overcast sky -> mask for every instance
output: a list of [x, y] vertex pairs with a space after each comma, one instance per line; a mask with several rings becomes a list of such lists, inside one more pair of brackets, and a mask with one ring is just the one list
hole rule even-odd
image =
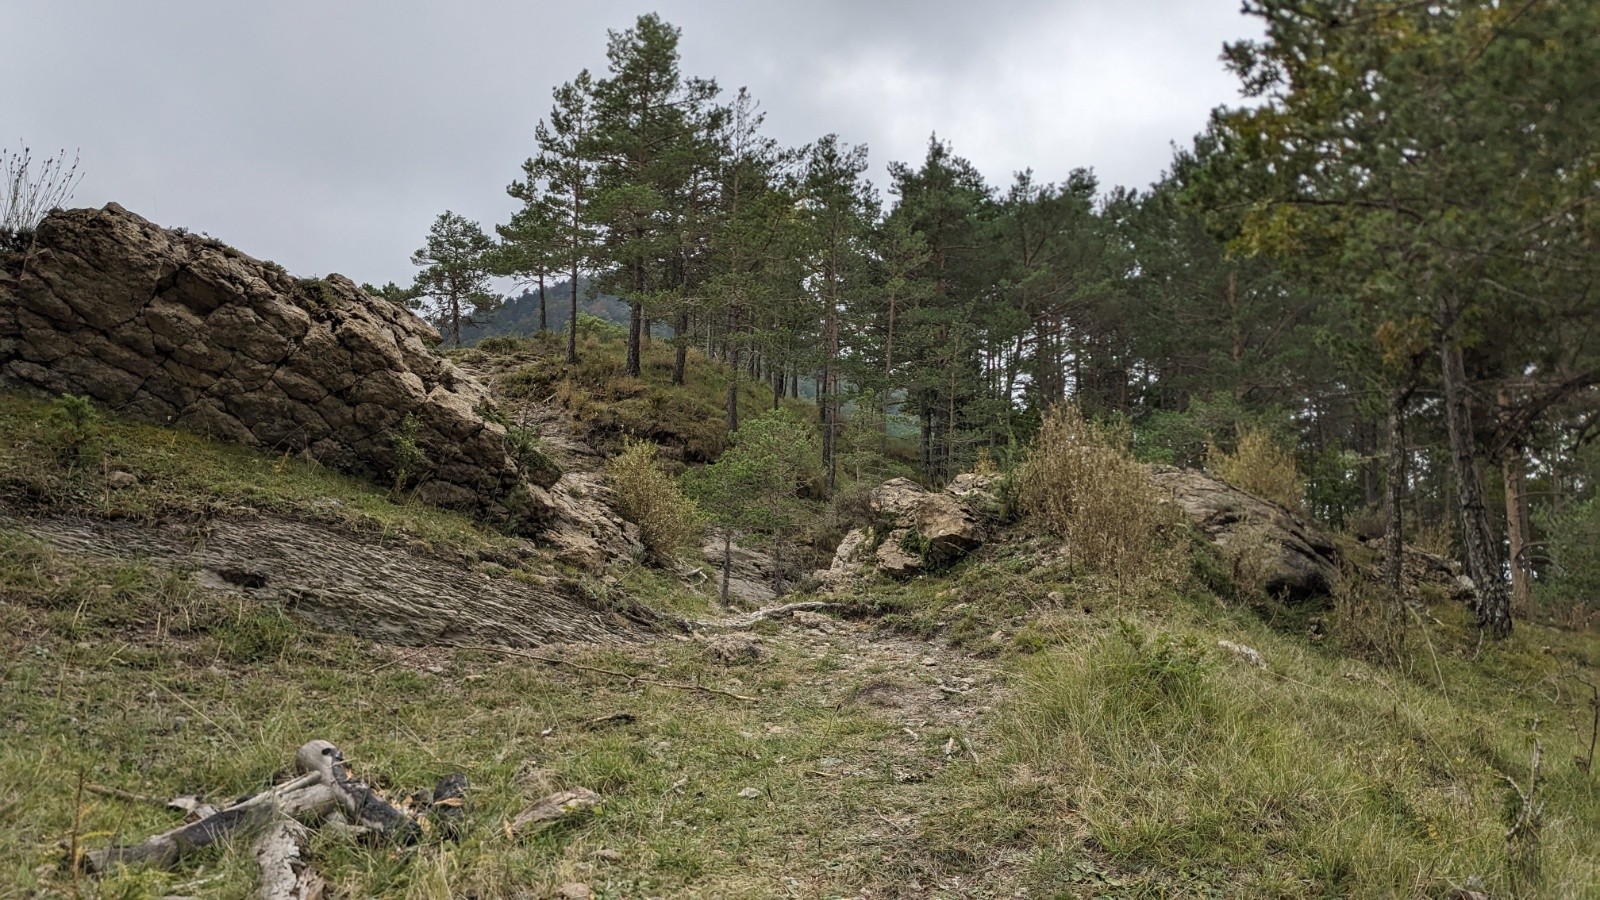
[[1042, 180], [1060, 180], [1074, 167], [1094, 168], [1104, 184], [1148, 185], [1170, 160], [1172, 142], [1187, 144], [1215, 105], [1237, 101], [1236, 83], [1217, 60], [1223, 43], [1256, 32], [1234, 0], [808, 0], [804, 2], [457, 0], [453, 3], [400, 0], [0, 0], [0, 148], [77, 149], [85, 174], [72, 205], [98, 207], [111, 199], [163, 225], [205, 232], [305, 276], [340, 272], [360, 281], [410, 280], [409, 260], [436, 215], [448, 208], [492, 226], [516, 206], [503, 192], [532, 150], [533, 127], [550, 106], [550, 89], [586, 67], [602, 75], [606, 34], [652, 9], [683, 30], [683, 71], [716, 79], [727, 92], [746, 85], [763, 104], [770, 135], [794, 146], [829, 132], [869, 146], [877, 184], [890, 160], [918, 161], [934, 131], [1002, 188], [1016, 170], [1031, 166]]

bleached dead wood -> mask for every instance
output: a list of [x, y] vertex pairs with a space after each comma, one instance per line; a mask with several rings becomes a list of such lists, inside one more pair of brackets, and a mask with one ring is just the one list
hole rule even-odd
[[265, 829], [254, 843], [254, 854], [260, 872], [257, 896], [260, 900], [317, 900], [323, 896], [325, 882], [307, 863], [302, 856], [307, 834], [305, 827], [290, 819], [280, 818]]
[[[302, 898], [320, 896], [320, 886], [313, 891], [313, 879], [301, 879], [305, 867], [295, 868], [298, 854], [295, 822], [322, 823], [335, 820], [384, 842], [409, 843], [422, 833], [416, 816], [389, 803], [377, 791], [351, 774], [341, 752], [328, 741], [314, 740], [299, 747], [294, 763], [299, 774], [291, 780], [183, 826], [150, 837], [137, 844], [84, 853], [84, 864], [90, 873], [102, 873], [121, 865], [149, 864], [170, 869], [184, 854], [233, 836], [255, 836], [257, 859], [263, 863], [262, 896]], [[460, 813], [466, 786], [466, 777], [456, 774], [442, 780], [432, 795], [442, 818], [454, 820]], [[294, 871], [293, 880], [283, 875], [284, 866]]]
[[724, 619], [699, 621], [694, 624], [703, 627], [736, 630], [747, 629], [764, 620], [785, 617], [799, 611], [811, 611], [841, 607], [842, 604], [823, 601], [804, 601], [756, 610], [748, 614]]

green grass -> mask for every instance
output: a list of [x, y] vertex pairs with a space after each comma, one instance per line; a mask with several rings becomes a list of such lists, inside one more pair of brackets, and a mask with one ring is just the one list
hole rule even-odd
[[[725, 896], [772, 896], [791, 879], [814, 880], [825, 859], [837, 866], [827, 884], [869, 883], [880, 877], [872, 847], [848, 846], [856, 823], [887, 801], [912, 809], [944, 788], [932, 783], [899, 785], [879, 744], [901, 736], [862, 708], [830, 704], [808, 685], [834, 663], [799, 658], [710, 672], [701, 644], [670, 642], [648, 649], [578, 651], [574, 658], [655, 678], [725, 685], [764, 697], [760, 705], [615, 680], [466, 651], [371, 653], [365, 643], [295, 628], [280, 632], [275, 611], [206, 596], [184, 580], [133, 567], [89, 565], [48, 551], [21, 534], [0, 532], [0, 594], [5, 628], [0, 717], [9, 737], [0, 747], [0, 807], [9, 826], [0, 834], [0, 883], [22, 892], [65, 893], [76, 888], [60, 864], [67, 841], [96, 847], [172, 827], [173, 814], [156, 806], [76, 793], [78, 780], [160, 798], [203, 790], [220, 799], [258, 790], [281, 770], [300, 742], [318, 736], [333, 740], [396, 795], [429, 785], [445, 773], [464, 770], [472, 781], [468, 836], [459, 845], [430, 841], [412, 850], [376, 849], [320, 837], [312, 850], [317, 866], [344, 896], [511, 896], [581, 879], [613, 896], [680, 895], [701, 885]], [[86, 896], [248, 896], [254, 878], [247, 847], [203, 852], [174, 872], [127, 871], [77, 884]], [[526, 836], [510, 836], [504, 825], [526, 804], [557, 789], [581, 784], [606, 798], [594, 815]], [[815, 775], [830, 756], [858, 761], [865, 771], [848, 779]], [[615, 711], [633, 714], [633, 722], [595, 727], [585, 723]], [[615, 864], [597, 854], [603, 849], [621, 855]]]
[[[1212, 597], [1090, 606], [1016, 592], [1021, 557], [1001, 556], [906, 586], [876, 586], [880, 597], [939, 598], [947, 631], [985, 605], [984, 624], [1011, 622], [1011, 638], [992, 648], [1012, 684], [993, 717], [965, 727], [928, 707], [913, 711], [914, 736], [877, 698], [903, 699], [907, 674], [894, 657], [871, 658], [878, 640], [808, 655], [766, 625], [772, 658], [750, 666], [715, 667], [698, 641], [567, 651], [583, 662], [658, 679], [703, 683], [761, 697], [756, 705], [460, 650], [377, 651], [359, 640], [308, 630], [274, 609], [209, 594], [180, 573], [63, 556], [16, 532], [0, 532], [0, 725], [8, 736], [0, 745], [0, 881], [20, 892], [70, 893], [73, 877], [58, 865], [70, 840], [95, 847], [173, 826], [172, 812], [76, 791], [78, 779], [158, 798], [204, 790], [221, 799], [265, 787], [303, 740], [320, 735], [338, 744], [397, 795], [461, 770], [473, 781], [466, 839], [403, 850], [367, 847], [320, 835], [311, 850], [317, 868], [346, 896], [538, 896], [566, 881], [586, 881], [603, 896], [854, 896], [866, 890], [959, 895], [1027, 889], [1031, 896], [1437, 897], [1479, 883], [1494, 896], [1590, 897], [1600, 875], [1600, 785], [1571, 762], [1584, 751], [1588, 722], [1575, 679], [1595, 677], [1593, 636], [1529, 626], [1474, 658], [1466, 614], [1439, 607], [1433, 650], [1388, 666], [1360, 661]], [[85, 896], [248, 896], [255, 877], [246, 847], [201, 852], [174, 872], [128, 871], [76, 885]], [[1517, 801], [1502, 775], [1527, 786], [1534, 721], [1544, 748], [1537, 872], [1512, 870], [1504, 837]], [[531, 835], [511, 836], [504, 826], [525, 804], [557, 789], [582, 785], [606, 797], [596, 813]], [[618, 589], [693, 613], [705, 603], [647, 568], [620, 572]], [[1270, 669], [1247, 667], [1215, 644], [1223, 637], [1261, 650]], [[948, 748], [970, 737], [982, 759], [976, 766]], [[611, 712], [635, 716], [623, 724], [588, 725]]]
[[[517, 542], [465, 517], [411, 500], [408, 493], [392, 491], [291, 456], [275, 456], [252, 449], [218, 443], [183, 431], [132, 422], [101, 411], [85, 426], [62, 423], [63, 402], [15, 391], [0, 391], [0, 507], [20, 512], [159, 520], [163, 517], [256, 510], [283, 514], [344, 526], [356, 531], [408, 537], [445, 552], [509, 551]], [[139, 480], [131, 486], [114, 488], [111, 474], [130, 473]]]
[[[732, 370], [720, 362], [708, 359], [699, 348], [689, 348], [683, 385], [670, 383], [675, 351], [670, 342], [656, 338], [642, 348], [640, 378], [623, 376], [626, 358], [625, 336], [620, 329], [589, 324], [580, 330], [579, 363], [566, 364], [564, 336], [546, 332], [526, 339], [494, 338], [454, 354], [459, 361], [492, 372], [497, 397], [541, 401], [553, 398], [575, 421], [588, 430], [591, 441], [608, 453], [619, 449], [623, 438], [650, 440], [686, 463], [713, 461], [727, 446], [726, 401]], [[738, 388], [740, 417], [752, 417], [772, 408], [772, 388], [741, 371]], [[782, 402], [805, 413], [814, 410], [814, 404], [790, 399]]]

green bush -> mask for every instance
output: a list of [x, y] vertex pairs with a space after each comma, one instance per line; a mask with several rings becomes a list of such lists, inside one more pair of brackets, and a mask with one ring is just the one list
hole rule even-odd
[[649, 553], [659, 562], [668, 562], [697, 537], [700, 527], [699, 511], [695, 503], [683, 494], [676, 482], [657, 465], [657, 446], [643, 442], [628, 442], [621, 453], [608, 463], [606, 472], [616, 496], [619, 510], [626, 518], [639, 526], [642, 541]]
[[87, 397], [69, 394], [65, 394], [53, 401], [47, 416], [47, 421], [51, 429], [58, 461], [61, 465], [75, 469], [81, 466], [99, 447], [102, 438], [101, 419], [99, 411]]

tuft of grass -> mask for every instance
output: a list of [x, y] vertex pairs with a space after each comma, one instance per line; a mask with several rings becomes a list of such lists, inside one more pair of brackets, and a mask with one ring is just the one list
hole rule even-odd
[[1179, 570], [1184, 542], [1174, 539], [1179, 514], [1152, 483], [1147, 470], [1131, 456], [1129, 434], [1087, 421], [1075, 406], [1061, 406], [1046, 414], [1037, 439], [1015, 477], [1020, 509], [1043, 528], [1064, 540], [1066, 554], [1085, 570], [1110, 576], [1122, 587], [1152, 580], [1157, 584], [1167, 582]]

